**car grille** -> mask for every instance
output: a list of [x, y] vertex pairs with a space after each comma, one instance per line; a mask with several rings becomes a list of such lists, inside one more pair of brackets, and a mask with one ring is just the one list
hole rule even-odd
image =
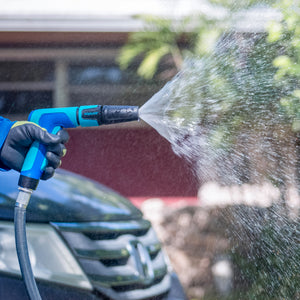
[[61, 234], [72, 250], [95, 289], [95, 290], [111, 299], [163, 299], [170, 289], [171, 281], [164, 255], [156, 235], [149, 221], [142, 219], [137, 220], [106, 222], [72, 223], [52, 223]]

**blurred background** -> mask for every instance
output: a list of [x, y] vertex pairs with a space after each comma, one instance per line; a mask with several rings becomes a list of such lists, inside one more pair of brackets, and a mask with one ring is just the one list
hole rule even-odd
[[[144, 30], [144, 22], [137, 16], [147, 14], [167, 16], [180, 16], [183, 3], [178, 3], [178, 8], [170, 10], [173, 1], [154, 1], [146, 4], [139, 1], [107, 1], [55, 1], [46, 5], [36, 1], [3, 1], [0, 20], [0, 111], [2, 115], [14, 120], [26, 119], [31, 110], [46, 107], [73, 106], [94, 104], [135, 105], [141, 106], [157, 91], [163, 86], [166, 80], [147, 80], [136, 74], [136, 67], [140, 60], [138, 57], [129, 70], [121, 69], [117, 59], [123, 46], [127, 43], [130, 33]], [[190, 185], [191, 173], [185, 166], [172, 152], [167, 142], [151, 129], [141, 122], [138, 124], [92, 130], [70, 131], [69, 155], [64, 162], [64, 167], [105, 183], [134, 200], [141, 201], [147, 197], [158, 196], [172, 197], [182, 196], [195, 199], [197, 192], [197, 184]], [[158, 67], [163, 70], [173, 69], [173, 63], [167, 59]], [[158, 163], [153, 169], [153, 153]], [[82, 160], [85, 153], [88, 147], [90, 155]], [[175, 171], [172, 180], [168, 175], [171, 170]], [[183, 10], [185, 15], [191, 11], [191, 7]], [[132, 167], [142, 164], [141, 168]], [[98, 130], [104, 130], [99, 136]]]
[[[195, 105], [206, 99], [213, 99], [221, 104], [216, 111], [211, 101], [204, 101], [199, 123], [209, 134], [209, 139], [215, 149], [221, 149], [222, 153], [210, 167], [174, 154], [171, 144], [144, 122], [89, 129], [69, 130], [68, 155], [64, 158], [62, 167], [96, 180], [118, 191], [140, 207], [148, 218], [152, 220], [190, 299], [299, 299], [299, 231], [300, 101], [300, 1], [235, 0], [151, 0], [146, 1], [56, 0], [45, 2], [33, 0], [1, 0], [0, 21], [0, 114], [12, 120], [25, 120], [32, 109], [51, 107], [87, 105], [91, 104], [132, 105], [141, 106], [189, 63], [194, 71], [190, 81], [188, 101]], [[199, 61], [210, 61], [203, 67], [195, 67]]]

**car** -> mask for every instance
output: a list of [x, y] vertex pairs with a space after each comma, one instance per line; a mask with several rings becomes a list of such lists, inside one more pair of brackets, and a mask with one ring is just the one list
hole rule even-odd
[[[27, 221], [26, 225], [29, 253], [33, 270], [42, 299], [123, 299], [167, 299], [177, 300], [186, 299], [185, 293], [176, 274], [173, 270], [150, 222], [143, 218], [142, 212], [125, 198], [114, 191], [90, 179], [68, 171], [59, 169], [53, 178], [47, 181], [40, 181], [38, 188], [32, 195], [30, 202], [27, 208]], [[18, 181], [19, 173], [12, 171], [0, 172], [0, 299], [28, 299], [25, 286], [20, 274], [15, 245], [13, 220], [15, 202], [18, 192]]]

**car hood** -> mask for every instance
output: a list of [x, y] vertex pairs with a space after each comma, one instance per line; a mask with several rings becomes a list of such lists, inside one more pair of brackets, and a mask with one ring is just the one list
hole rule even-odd
[[[108, 188], [100, 184], [85, 177], [66, 171], [59, 169], [56, 173], [54, 177], [46, 181], [40, 181], [38, 188], [33, 193], [29, 204], [27, 208], [27, 222], [86, 222], [101, 221], [120, 220], [137, 219], [142, 217], [142, 213], [125, 198]], [[0, 172], [0, 219], [5, 220], [13, 220], [15, 202], [18, 192], [18, 184], [19, 173], [12, 171]]]

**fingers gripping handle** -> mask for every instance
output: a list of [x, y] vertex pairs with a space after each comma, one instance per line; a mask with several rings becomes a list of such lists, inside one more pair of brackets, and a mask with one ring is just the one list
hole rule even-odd
[[[25, 188], [32, 189], [30, 190], [35, 190], [38, 184], [40, 178], [47, 165], [47, 161], [45, 157], [46, 153], [46, 146], [36, 141], [35, 141], [28, 152], [24, 161], [19, 180], [19, 186]], [[62, 127], [56, 126], [51, 133], [56, 135]]]
[[[61, 128], [73, 128], [78, 126], [77, 117], [78, 107], [69, 107], [67, 108], [61, 108], [41, 109], [33, 111], [30, 113], [28, 120], [37, 124], [48, 131], [48, 132], [56, 135]], [[26, 156], [21, 172], [19, 180], [19, 186], [25, 188], [35, 190], [37, 187], [40, 178], [47, 164], [47, 161], [45, 157], [46, 151], [45, 145], [38, 143], [40, 142], [35, 141], [32, 145]]]

